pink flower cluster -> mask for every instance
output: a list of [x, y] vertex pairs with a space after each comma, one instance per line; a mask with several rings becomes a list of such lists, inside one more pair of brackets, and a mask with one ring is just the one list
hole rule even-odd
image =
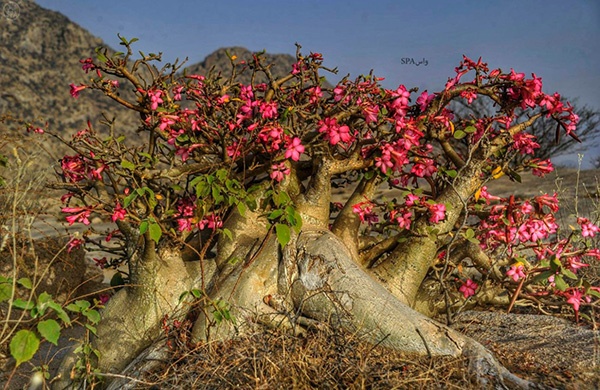
[[318, 131], [325, 134], [325, 139], [328, 140], [331, 145], [335, 145], [341, 142], [345, 144], [351, 143], [355, 139], [350, 133], [350, 128], [346, 125], [339, 125], [336, 118], [326, 118], [318, 123], [319, 127]]
[[591, 222], [588, 218], [578, 217], [577, 222], [580, 226], [582, 231], [581, 233], [582, 237], [595, 237], [596, 233], [600, 232], [600, 228], [596, 225]]
[[465, 299], [466, 299], [474, 295], [475, 295], [478, 285], [477, 283], [470, 279], [467, 279], [459, 288], [459, 290], [463, 295]]
[[[492, 250], [501, 245], [515, 246], [521, 243], [534, 243], [547, 238], [559, 229], [553, 213], [558, 211], [558, 203], [557, 194], [552, 196], [546, 195], [535, 196], [532, 204], [528, 201], [518, 201], [511, 197], [507, 199], [501, 198], [500, 203], [491, 207], [489, 216], [479, 224], [480, 231], [479, 239], [483, 247]], [[483, 191], [481, 197], [487, 201], [490, 195]]]
[[361, 222], [365, 222], [371, 225], [380, 221], [377, 215], [373, 210], [375, 205], [371, 201], [367, 201], [361, 202], [357, 204], [353, 205], [352, 209], [354, 213], [359, 215]]
[[81, 155], [69, 156], [64, 156], [61, 160], [61, 169], [66, 180], [73, 183], [88, 179], [102, 180], [102, 173], [108, 166], [99, 160], [94, 161], [93, 159], [95, 156], [91, 153], [91, 158], [87, 158]]
[[187, 231], [191, 231], [196, 228], [200, 230], [207, 228], [215, 230], [222, 227], [222, 222], [218, 215], [212, 214], [205, 215], [203, 219], [199, 221], [195, 214], [197, 206], [195, 197], [186, 197], [178, 200], [176, 204], [177, 213], [175, 215], [179, 232]]

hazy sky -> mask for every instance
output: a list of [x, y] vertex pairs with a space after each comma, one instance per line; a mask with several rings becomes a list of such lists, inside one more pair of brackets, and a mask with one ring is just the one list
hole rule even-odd
[[[600, 110], [600, 2], [596, 0], [525, 0], [521, 1], [445, 0], [426, 1], [376, 0], [363, 1], [351, 0], [202, 0], [198, 1], [38, 0], [39, 5], [62, 13], [113, 47], [118, 48], [117, 32], [128, 38], [139, 37], [137, 48], [145, 52], [163, 52], [164, 60], [189, 57], [190, 63], [197, 62], [221, 46], [243, 46], [254, 51], [265, 49], [269, 52], [295, 54], [295, 42], [302, 44], [304, 52], [321, 52], [324, 56], [326, 65], [339, 67], [341, 77], [348, 73], [354, 76], [374, 70], [376, 75], [385, 78], [384, 87], [395, 88], [400, 84], [432, 91], [441, 90], [464, 54], [476, 59], [481, 55], [491, 68], [499, 67], [508, 71], [511, 67], [530, 76], [532, 72], [543, 78], [545, 93], [557, 92], [569, 97], [579, 97], [580, 102]], [[414, 65], [402, 59], [411, 59], [422, 65]], [[335, 76], [327, 76], [332, 81], [338, 81]]]

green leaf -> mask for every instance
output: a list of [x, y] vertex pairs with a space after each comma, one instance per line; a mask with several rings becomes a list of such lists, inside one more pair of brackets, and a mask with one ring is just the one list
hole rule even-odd
[[467, 126], [463, 131], [466, 133], [473, 133], [477, 131], [476, 127], [472, 126]]
[[132, 201], [136, 199], [138, 195], [136, 192], [132, 192], [131, 194], [124, 198], [123, 207], [126, 208], [130, 205]]
[[42, 321], [38, 323], [37, 328], [41, 336], [53, 344], [57, 346], [58, 344], [58, 340], [60, 336], [61, 328], [57, 321], [51, 319], [47, 319], [49, 320]]
[[195, 185], [196, 194], [198, 198], [202, 198], [207, 196], [209, 192], [209, 187], [205, 181], [200, 181]]
[[3, 283], [0, 283], [0, 302], [8, 301], [11, 297], [12, 288], [12, 284], [7, 282]]
[[278, 218], [282, 215], [283, 215], [283, 210], [279, 209], [276, 209], [269, 214], [267, 218], [270, 220], [274, 220]]
[[294, 217], [296, 222], [294, 226], [296, 232], [299, 234], [302, 226], [302, 219], [300, 214], [295, 209], [294, 213]]
[[91, 303], [89, 301], [85, 300], [77, 300], [75, 303], [80, 309], [82, 311], [89, 309], [91, 307]]
[[66, 306], [66, 308], [67, 310], [78, 313], [81, 311], [81, 308], [77, 305], [74, 303], [72, 303]]
[[474, 230], [470, 228], [466, 230], [465, 234], [465, 238], [469, 239], [474, 237], [475, 235], [474, 231], [472, 231]]
[[556, 287], [561, 291], [566, 291], [566, 290], [568, 287], [567, 283], [564, 280], [561, 276], [562, 275], [555, 275], [554, 280]]
[[561, 272], [562, 274], [563, 275], [568, 278], [573, 280], [577, 280], [578, 278], [576, 274], [574, 274], [571, 270], [564, 268], [563, 268]]
[[94, 335], [97, 335], [97, 328], [89, 324], [85, 324], [85, 327], [91, 331]]
[[590, 295], [596, 297], [596, 298], [600, 298], [600, 292], [597, 291], [592, 289], [588, 289], [586, 293], [586, 295]]
[[197, 289], [192, 289], [191, 292], [194, 297], [197, 298], [197, 299], [202, 297], [203, 295], [201, 291]]
[[158, 243], [162, 235], [162, 230], [159, 224], [157, 223], [151, 223], [149, 226], [149, 232], [151, 239]]
[[212, 188], [212, 196], [215, 202], [215, 204], [219, 204], [223, 201], [224, 197], [222, 196], [220, 188], [216, 185], [213, 185]]
[[149, 224], [147, 220], [145, 220], [141, 222], [139, 228], [140, 234], [144, 234], [148, 229], [148, 226]]
[[121, 161], [121, 167], [122, 167], [129, 170], [133, 172], [135, 170], [136, 166], [135, 164], [125, 159]]
[[111, 279], [110, 283], [111, 287], [115, 287], [124, 285], [125, 283], [125, 281], [122, 276], [120, 272], [116, 272]]
[[451, 178], [455, 178], [457, 175], [457, 171], [455, 170], [446, 170], [445, 173], [447, 175]]
[[461, 130], [456, 130], [454, 133], [453, 137], [456, 139], [461, 139], [465, 137], [466, 137], [467, 133]]
[[279, 223], [275, 225], [275, 227], [277, 238], [279, 243], [282, 248], [289, 242], [291, 238], [291, 234], [289, 226], [284, 224]]
[[16, 361], [16, 366], [18, 366], [22, 363], [28, 361], [32, 358], [39, 348], [40, 340], [34, 332], [27, 330], [19, 330], [13, 337], [10, 343], [10, 352], [12, 356]]
[[222, 232], [230, 241], [233, 241], [233, 237], [232, 232], [228, 229], [223, 227]]
[[13, 301], [13, 306], [24, 310], [30, 310], [34, 308], [35, 306], [34, 302], [30, 301], [27, 301], [19, 298]]
[[32, 289], [33, 285], [32, 286], [32, 281], [28, 278], [24, 277], [17, 280], [17, 283], [22, 286], [30, 290]]
[[100, 320], [101, 319], [100, 315], [98, 311], [93, 309], [89, 309], [91, 310], [86, 310], [82, 312], [83, 315], [88, 318], [89, 321], [93, 324], [97, 324]]
[[274, 199], [274, 201], [277, 206], [286, 205], [291, 201], [291, 200], [288, 194], [284, 191], [281, 191], [275, 195], [273, 199]]
[[95, 49], [97, 57], [97, 58], [100, 62], [105, 63], [109, 60], [108, 59], [101, 51], [102, 49], [103, 48], [99, 47]]
[[243, 217], [244, 217], [246, 212], [247, 208], [246, 204], [243, 202], [241, 201], [237, 203], [237, 207], [239, 214]]
[[53, 301], [50, 302], [48, 302], [48, 306], [55, 311], [57, 315], [62, 322], [68, 325], [72, 324], [68, 315], [62, 307], [57, 303]]
[[44, 291], [44, 292], [41, 293], [38, 298], [38, 306], [41, 304], [46, 304], [52, 301], [53, 301], [52, 296], [48, 293]]
[[542, 282], [543, 281], [547, 281], [549, 277], [555, 275], [555, 272], [551, 271], [544, 271], [537, 275], [533, 280], [534, 283]]

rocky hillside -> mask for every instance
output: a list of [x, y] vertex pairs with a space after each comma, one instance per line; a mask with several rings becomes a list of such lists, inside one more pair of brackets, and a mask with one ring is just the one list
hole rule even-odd
[[[77, 99], [73, 99], [70, 94], [69, 83], [79, 84], [85, 80], [85, 74], [81, 69], [80, 59], [93, 53], [95, 48], [103, 45], [103, 42], [61, 14], [41, 8], [32, 1], [19, 1], [19, 15], [12, 19], [0, 17], [0, 62], [3, 66], [0, 75], [0, 115], [7, 114], [29, 121], [47, 122], [49, 128], [61, 132], [68, 132], [84, 127], [87, 119], [98, 119], [103, 111], [109, 112], [115, 108], [110, 102], [96, 99], [92, 94], [83, 94]], [[1, 9], [4, 1], [0, 1]]]
[[[82, 70], [79, 60], [94, 55], [95, 48], [108, 45], [60, 13], [44, 9], [29, 0], [19, 0], [17, 13], [6, 15], [1, 12], [16, 2], [0, 0], [0, 62], [2, 66], [0, 73], [0, 116], [8, 115], [41, 125], [48, 124], [47, 128], [66, 136], [85, 127], [88, 119], [97, 124], [105, 112], [109, 118], [116, 117], [116, 129], [118, 133], [132, 134], [137, 126], [136, 114], [117, 109], [117, 105], [95, 93], [81, 93], [78, 99], [71, 98], [69, 84], [85, 82], [86, 75]], [[241, 59], [250, 60], [253, 54], [245, 48], [232, 47], [217, 50], [200, 63], [189, 65], [187, 73], [205, 74], [212, 69], [223, 71], [223, 75], [229, 75], [231, 67], [226, 50]], [[288, 55], [267, 55], [268, 60], [273, 62], [272, 73], [276, 77], [290, 72], [294, 57]], [[0, 135], [8, 133], [11, 124], [0, 124]], [[52, 147], [58, 158], [64, 149]], [[249, 75], [241, 82], [249, 82]]]
[[[229, 47], [219, 49], [206, 57], [204, 61], [190, 66], [185, 69], [188, 74], [198, 74], [202, 75], [207, 74], [212, 70], [221, 73], [223, 77], [230, 77], [232, 69], [231, 62], [227, 54], [236, 56], [239, 60], [250, 62], [253, 54], [250, 50], [242, 47]], [[264, 57], [267, 63], [272, 64], [270, 69], [273, 76], [278, 77], [288, 74], [292, 70], [292, 65], [296, 62], [295, 57], [287, 54], [273, 54], [265, 53]], [[251, 71], [244, 71], [238, 79], [241, 83], [249, 84], [251, 80]], [[254, 82], [267, 82], [266, 78], [261, 74]], [[237, 71], [240, 72], [244, 69], [244, 65], [237, 65]]]

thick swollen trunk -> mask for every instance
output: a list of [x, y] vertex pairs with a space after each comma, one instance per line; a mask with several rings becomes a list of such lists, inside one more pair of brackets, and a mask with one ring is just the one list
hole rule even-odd
[[[281, 250], [276, 236], [256, 214], [248, 213], [245, 217], [235, 214], [225, 224], [232, 229], [233, 241], [222, 239], [219, 245], [214, 277], [206, 283], [207, 299], [193, 330], [194, 341], [207, 341], [229, 339], [259, 324], [296, 330], [305, 325], [313, 325], [323, 322], [361, 334], [373, 342], [417, 355], [469, 357], [482, 381], [491, 374], [498, 381], [506, 381], [523, 388], [529, 385], [508, 372], [478, 343], [415, 311], [397, 299], [360, 267], [344, 243], [328, 230], [307, 226]], [[186, 268], [177, 252], [162, 253], [148, 270], [143, 288], [133, 286], [115, 296], [104, 312], [95, 345], [103, 355], [99, 361], [100, 372], [115, 372], [124, 367], [159, 334], [159, 323], [165, 314], [172, 318], [177, 313], [180, 293], [190, 287], [186, 273]], [[227, 309], [234, 319], [217, 321], [214, 311]]]
[[440, 244], [439, 239], [444, 237], [458, 222], [466, 201], [471, 196], [480, 188], [482, 184], [480, 164], [470, 164], [460, 175], [454, 184], [448, 187], [435, 199], [435, 203], [442, 203], [446, 205], [446, 218], [443, 222], [436, 224], [429, 222], [427, 216], [422, 217], [414, 223], [411, 229], [413, 236], [395, 248], [391, 255], [371, 269], [376, 278], [397, 298], [410, 306], [414, 306], [417, 295], [422, 282], [436, 257]]
[[[146, 245], [147, 250], [139, 257], [136, 273], [136, 284], [122, 289], [109, 300], [102, 312], [102, 318], [97, 327], [97, 336], [92, 339], [92, 347], [100, 353], [95, 365], [101, 373], [120, 373], [130, 361], [159, 337], [161, 333], [160, 324], [165, 315], [172, 319], [178, 316], [185, 316], [188, 304], [181, 302], [180, 298], [183, 293], [190, 290], [192, 281], [179, 250], [172, 248], [165, 248], [155, 252], [154, 245]], [[71, 388], [69, 374], [75, 365], [80, 355], [71, 352], [63, 361], [60, 372], [61, 379], [53, 384], [53, 388], [60, 389]]]
[[416, 355], [467, 357], [472, 363], [476, 374], [483, 383], [487, 379], [483, 376], [493, 376], [497, 382], [509, 382], [516, 387], [527, 388], [529, 384], [514, 376], [498, 363], [486, 349], [471, 339], [415, 311], [397, 299], [358, 265], [343, 242], [328, 230], [307, 228], [301, 231], [283, 251], [278, 249], [275, 234], [268, 235], [262, 244], [262, 249], [253, 251], [250, 262], [234, 271], [211, 292], [211, 299], [229, 299], [230, 309], [237, 319], [232, 322], [226, 321], [210, 325], [210, 314], [202, 315], [194, 328], [194, 336], [197, 341], [223, 340], [250, 329], [258, 323], [297, 330], [300, 325], [312, 325], [322, 322], [360, 334], [372, 342]]

